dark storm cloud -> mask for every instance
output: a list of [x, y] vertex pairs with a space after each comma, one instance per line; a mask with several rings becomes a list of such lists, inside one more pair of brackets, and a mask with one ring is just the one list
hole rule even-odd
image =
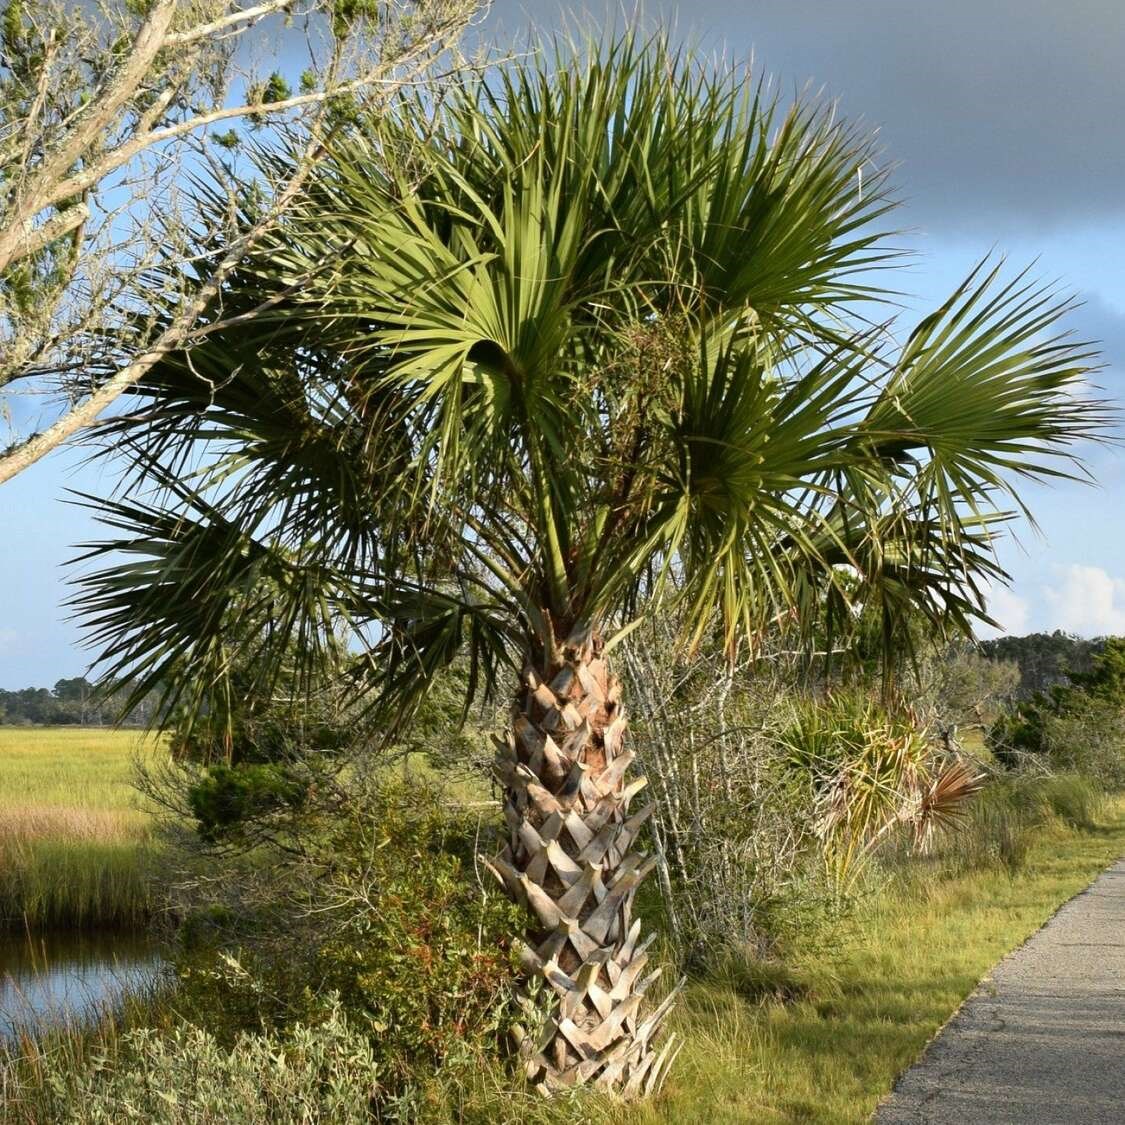
[[[947, 230], [1025, 232], [1077, 221], [1095, 222], [1125, 215], [1125, 0], [741, 0], [648, 0], [646, 13], [676, 21], [679, 34], [744, 59], [753, 51], [761, 66], [791, 87], [811, 82], [838, 99], [846, 114], [878, 126], [888, 156], [902, 165], [895, 177], [909, 203], [909, 220]], [[580, 9], [560, 0], [494, 0], [492, 24], [510, 33], [534, 23], [542, 31], [557, 25]], [[622, 5], [586, 0], [589, 12], [622, 11]]]

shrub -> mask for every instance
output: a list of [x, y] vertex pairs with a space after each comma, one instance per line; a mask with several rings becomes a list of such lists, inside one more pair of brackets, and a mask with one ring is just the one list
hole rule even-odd
[[1051, 705], [1044, 696], [1038, 696], [1021, 704], [1014, 711], [997, 716], [986, 732], [986, 744], [1000, 764], [1009, 769], [1018, 767], [1023, 757], [1029, 755], [1042, 755], [1044, 751], [1044, 728], [1047, 708]]
[[240, 861], [206, 871], [187, 881], [192, 892], [175, 961], [182, 981], [182, 1002], [194, 1020], [227, 1042], [244, 1031], [313, 1019], [327, 994], [335, 994], [355, 1031], [368, 1035], [379, 1072], [379, 1098], [400, 1096], [417, 1075], [460, 1064], [506, 1031], [513, 960], [509, 942], [523, 922], [517, 908], [498, 891], [483, 891], [471, 878], [471, 848], [477, 820], [450, 812], [439, 795], [417, 778], [402, 781], [384, 773], [349, 777], [345, 801], [336, 793], [329, 808], [315, 792], [284, 838], [268, 838]]
[[217, 764], [207, 767], [188, 793], [188, 801], [202, 837], [211, 842], [235, 837], [247, 826], [270, 814], [281, 812], [299, 812], [308, 798], [308, 784], [278, 764], [240, 764], [232, 766]]
[[671, 952], [684, 967], [707, 967], [728, 949], [770, 955], [790, 935], [792, 918], [822, 914], [829, 906], [810, 825], [812, 817], [808, 798], [785, 772], [779, 736], [792, 711], [792, 694], [784, 679], [760, 669], [732, 669], [724, 652], [706, 648], [689, 661], [675, 654], [675, 621], [655, 619], [623, 645], [621, 660], [633, 706], [630, 737], [653, 792], [652, 836], [658, 860], [655, 888]]
[[1108, 638], [1101, 652], [1093, 657], [1091, 671], [1074, 675], [1070, 684], [1053, 686], [1047, 694], [1039, 694], [1021, 704], [1015, 711], [998, 719], [989, 730], [988, 741], [998, 760], [1011, 768], [1029, 757], [1055, 770], [1081, 773], [1106, 789], [1125, 789], [1125, 638]]
[[657, 885], [674, 952], [684, 966], [711, 972], [728, 957], [773, 960], [790, 946], [830, 948], [852, 909], [843, 893], [869, 846], [897, 824], [912, 831], [916, 846], [933, 828], [954, 824], [957, 804], [979, 783], [974, 770], [959, 778], [942, 769], [948, 759], [935, 753], [927, 734], [908, 714], [893, 715], [861, 690], [841, 691], [821, 701], [795, 692], [790, 669], [780, 662], [735, 670], [724, 652], [705, 650], [689, 661], [672, 659], [674, 630], [667, 621], [652, 621], [623, 646], [623, 662], [634, 707], [631, 736], [656, 798], [651, 825], [659, 860]]
[[912, 668], [911, 697], [913, 705], [924, 709], [935, 728], [953, 734], [958, 728], [977, 727], [988, 722], [1014, 699], [1018, 690], [1020, 677], [1018, 665], [1012, 661], [987, 658], [964, 641], [937, 647], [916, 657]]
[[1076, 702], [1061, 713], [1046, 715], [1043, 724], [1043, 743], [1049, 763], [1056, 769], [1083, 775], [1106, 789], [1117, 790], [1125, 788], [1125, 701], [1113, 702], [1094, 697], [1082, 696], [1080, 705]]
[[49, 1070], [45, 1080], [54, 1121], [70, 1125], [123, 1125], [130, 1122], [158, 1125], [307, 1125], [318, 1122], [334, 1125], [358, 1125], [371, 1120], [371, 1102], [378, 1071], [375, 1053], [366, 1035], [352, 1027], [338, 1004], [333, 1004], [318, 1024], [295, 1024], [283, 1036], [243, 1034], [227, 1049], [205, 1028], [188, 1024], [164, 1033], [145, 1028], [128, 1032], [112, 1052], [103, 1053], [86, 1070]]
[[782, 735], [789, 772], [806, 788], [816, 817], [814, 827], [821, 841], [826, 869], [833, 884], [843, 890], [852, 884], [866, 856], [897, 827], [912, 827], [918, 842], [928, 837], [936, 811], [951, 821], [960, 802], [975, 791], [972, 778], [938, 806], [931, 800], [942, 774], [928, 734], [908, 712], [893, 712], [864, 693], [841, 690], [821, 699], [807, 699], [798, 706], [794, 722]]

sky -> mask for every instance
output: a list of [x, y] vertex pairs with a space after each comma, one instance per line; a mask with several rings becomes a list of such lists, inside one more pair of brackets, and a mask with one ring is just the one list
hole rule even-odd
[[[985, 254], [1003, 253], [1014, 269], [1028, 265], [1084, 302], [1066, 324], [1080, 337], [1101, 342], [1105, 368], [1095, 378], [1106, 396], [1125, 404], [1125, 77], [1119, 54], [1125, 41], [1125, 4], [1118, 0], [914, 0], [650, 0], [642, 11], [593, 0], [583, 8], [553, 0], [497, 0], [478, 35], [500, 46], [557, 30], [666, 23], [678, 38], [709, 54], [752, 63], [759, 74], [772, 76], [783, 96], [803, 90], [835, 102], [843, 115], [877, 132], [902, 203], [896, 222], [906, 233], [898, 242], [916, 253], [898, 284], [911, 293], [910, 307], [924, 310], [937, 305]], [[1072, 483], [1029, 487], [1025, 494], [1040, 531], [1023, 524], [999, 552], [1013, 585], [992, 593], [991, 613], [1012, 633], [1059, 628], [1088, 636], [1125, 631], [1125, 451], [1093, 447], [1086, 456], [1097, 486]], [[90, 515], [65, 503], [66, 489], [96, 491], [105, 486], [83, 464], [80, 450], [57, 453], [0, 488], [0, 666], [0, 688], [10, 689], [80, 674], [89, 660], [63, 602], [74, 544], [98, 535]]]

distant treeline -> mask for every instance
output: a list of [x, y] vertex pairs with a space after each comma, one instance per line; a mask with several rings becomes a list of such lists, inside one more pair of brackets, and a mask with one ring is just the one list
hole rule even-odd
[[[1008, 636], [981, 642], [981, 651], [990, 659], [1016, 662], [1020, 672], [1019, 695], [1028, 697], [1058, 684], [1066, 684], [1073, 673], [1089, 673], [1093, 658], [1104, 649], [1104, 638], [1087, 639], [1056, 630], [1020, 636]], [[0, 725], [112, 725], [119, 720], [125, 697], [124, 691], [104, 699], [97, 699], [93, 685], [83, 677], [59, 679], [51, 689], [31, 687], [15, 691], [0, 690]], [[154, 697], [145, 699], [125, 717], [124, 726], [145, 726], [149, 724], [156, 705]]]
[[[120, 721], [125, 697], [124, 691], [105, 698], [98, 697], [92, 684], [83, 677], [58, 679], [53, 688], [30, 687], [14, 691], [0, 690], [0, 725], [64, 725], [109, 726]], [[124, 718], [124, 726], [146, 726], [154, 712], [155, 700], [145, 699]]]
[[1018, 664], [1020, 673], [1020, 695], [1027, 697], [1039, 692], [1044, 692], [1053, 685], [1067, 683], [1073, 673], [1090, 673], [1094, 656], [1104, 650], [1105, 638], [1086, 639], [1056, 630], [1050, 633], [1035, 633], [1024, 636], [1007, 636], [982, 642], [981, 649], [989, 659], [1013, 661]]

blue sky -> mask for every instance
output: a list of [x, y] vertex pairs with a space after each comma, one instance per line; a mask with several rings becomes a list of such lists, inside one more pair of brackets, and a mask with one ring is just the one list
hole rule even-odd
[[[811, 87], [838, 101], [842, 113], [879, 131], [903, 204], [897, 223], [910, 231], [901, 242], [919, 253], [900, 281], [920, 308], [938, 303], [982, 256], [995, 251], [1074, 292], [1085, 302], [1069, 323], [1081, 337], [1102, 340], [1106, 369], [1097, 378], [1107, 395], [1125, 404], [1125, 75], [1119, 56], [1125, 37], [1125, 5], [1116, 0], [954, 0], [929, 5], [891, 0], [667, 0], [646, 5], [643, 19], [672, 21], [680, 37], [773, 74], [783, 92]], [[1013, 632], [1057, 627], [1087, 635], [1125, 631], [1125, 462], [1119, 449], [1092, 449], [1088, 460], [1099, 486], [1064, 484], [1027, 490], [1042, 536], [1025, 527], [999, 550], [1013, 578], [1012, 589], [993, 592], [993, 613]], [[0, 488], [0, 588], [8, 593], [0, 618], [0, 687], [10, 689], [81, 673], [88, 659], [62, 604], [72, 545], [97, 534], [89, 515], [63, 503], [65, 488], [100, 489], [77, 451], [63, 451]], [[635, 21], [619, 6], [591, 3], [584, 12], [556, 0], [497, 0], [481, 34], [499, 43], [569, 23], [585, 26]]]

